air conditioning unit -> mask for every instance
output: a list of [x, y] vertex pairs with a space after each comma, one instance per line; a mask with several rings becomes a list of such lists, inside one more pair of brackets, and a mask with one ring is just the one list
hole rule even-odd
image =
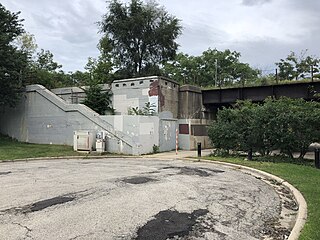
[[74, 131], [74, 150], [77, 151], [93, 151], [95, 146], [95, 135], [92, 131], [84, 130], [77, 130], [79, 131]]

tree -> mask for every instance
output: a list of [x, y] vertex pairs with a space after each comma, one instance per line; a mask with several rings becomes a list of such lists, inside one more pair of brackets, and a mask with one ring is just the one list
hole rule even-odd
[[92, 82], [88, 89], [82, 89], [84, 90], [86, 94], [86, 98], [85, 99], [82, 103], [84, 104], [101, 115], [104, 115], [106, 111], [112, 112], [113, 114], [114, 110], [111, 106], [111, 98], [112, 94], [111, 91], [107, 91], [103, 92], [101, 87], [98, 83]]
[[22, 74], [26, 68], [27, 62], [27, 55], [16, 47], [13, 42], [24, 32], [22, 22], [23, 20], [19, 19], [20, 12], [12, 13], [9, 11], [0, 3], [0, 106], [3, 105], [15, 106], [18, 101], [21, 91], [24, 85]]
[[49, 72], [53, 72], [61, 68], [63, 66], [54, 61], [53, 56], [53, 54], [48, 50], [41, 49], [40, 52], [37, 53], [37, 55], [35, 63], [36, 68], [43, 70], [45, 70]]
[[279, 60], [281, 61], [276, 63], [279, 69], [279, 78], [282, 80], [291, 80], [295, 79], [295, 80], [307, 78], [305, 77], [310, 76], [311, 71], [312, 69], [313, 73], [319, 73], [319, 67], [320, 59], [313, 56], [306, 56], [308, 50], [304, 50], [306, 51], [301, 52], [300, 56], [298, 56], [293, 52], [290, 53], [286, 58], [287, 59], [281, 59]]
[[101, 32], [104, 33], [103, 41], [109, 45], [108, 49], [113, 56], [115, 64], [118, 69], [118, 77], [131, 77], [154, 74], [155, 72], [159, 72], [159, 66], [168, 60], [172, 60], [175, 56], [178, 45], [175, 41], [181, 32], [181, 27], [178, 19], [167, 13], [163, 7], [159, 7], [156, 3], [152, 1], [145, 3], [141, 0], [132, 0], [128, 5], [121, 3], [117, 0], [112, 0], [108, 7], [108, 13], [104, 15], [103, 20], [99, 23]]
[[17, 37], [16, 42], [18, 49], [27, 54], [29, 61], [31, 61], [36, 51], [38, 46], [37, 47], [36, 41], [34, 35], [26, 32], [23, 33]]
[[163, 70], [163, 74], [178, 81], [185, 84], [194, 84], [202, 86], [220, 86], [231, 85], [236, 83], [240, 83], [243, 85], [247, 82], [253, 81], [257, 78], [259, 71], [250, 67], [248, 64], [239, 62], [240, 53], [235, 51], [231, 51], [228, 49], [221, 51], [209, 48], [208, 50], [203, 52], [201, 56], [191, 56], [181, 53], [177, 54], [175, 60], [164, 64]]

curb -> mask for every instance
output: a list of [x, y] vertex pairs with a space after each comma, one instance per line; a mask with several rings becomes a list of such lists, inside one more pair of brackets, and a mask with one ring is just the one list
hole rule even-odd
[[28, 158], [17, 159], [5, 160], [0, 160], [0, 163], [17, 162], [27, 162], [45, 160], [55, 160], [68, 159], [66, 160], [73, 159], [83, 159], [81, 160], [90, 159], [95, 159], [114, 158], [136, 158], [137, 156], [119, 155], [99, 155], [95, 156], [69, 156], [51, 157], [46, 157]]
[[[289, 235], [288, 240], [298, 240], [298, 239], [306, 221], [307, 217], [307, 204], [301, 192], [288, 182], [283, 179], [276, 176], [263, 171], [248, 167], [231, 163], [227, 163], [218, 161], [212, 161], [202, 159], [198, 161], [201, 162], [214, 163], [231, 167], [235, 167], [239, 169], [245, 170], [252, 174], [253, 176], [256, 175], [264, 176], [275, 180], [279, 182], [285, 186], [288, 187], [297, 202], [299, 207], [297, 216], [295, 224]], [[189, 158], [183, 158], [183, 160], [192, 160]]]

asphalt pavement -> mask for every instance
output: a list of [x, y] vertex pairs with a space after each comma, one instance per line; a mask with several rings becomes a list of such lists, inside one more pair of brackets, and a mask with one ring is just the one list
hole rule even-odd
[[[181, 152], [177, 154], [171, 153], [140, 158], [73, 159], [43, 160], [24, 162], [0, 162], [0, 239], [6, 240], [19, 239], [129, 239], [147, 239], [154, 240], [177, 239], [247, 239], [284, 239], [290, 233], [290, 227], [294, 222], [295, 204], [291, 197], [287, 197], [287, 212], [283, 216], [284, 202], [281, 192], [288, 195], [285, 188], [275, 189], [272, 182], [247, 174], [236, 168], [201, 162], [178, 160], [185, 157], [187, 153]], [[286, 226], [280, 223], [284, 217], [288, 217]]]

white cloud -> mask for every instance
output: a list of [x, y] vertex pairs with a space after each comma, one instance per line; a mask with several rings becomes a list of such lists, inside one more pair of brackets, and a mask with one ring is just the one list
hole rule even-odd
[[[198, 55], [209, 48], [217, 48], [221, 50], [228, 48], [242, 53], [242, 59], [255, 66], [270, 66], [280, 59], [286, 56], [291, 51], [299, 52], [308, 47], [310, 54], [320, 56], [320, 47], [318, 43], [320, 39], [320, 18], [318, 13], [320, 9], [320, 1], [308, 0], [230, 0], [226, 1], [210, 0], [201, 0], [197, 1], [191, 0], [158, 0], [159, 4], [165, 6], [168, 12], [182, 20], [183, 34], [178, 40], [181, 51], [194, 55]], [[35, 35], [39, 48], [50, 50], [54, 55], [56, 60], [63, 65], [66, 71], [72, 70], [83, 69], [88, 57], [98, 56], [97, 44], [100, 37], [96, 23], [106, 11], [107, 3], [103, 0], [58, 0], [54, 1], [48, 0], [30, 0], [26, 1], [14, 0], [3, 0], [2, 4], [10, 10], [15, 12], [21, 10], [21, 17], [25, 19], [24, 25], [27, 31]]]

